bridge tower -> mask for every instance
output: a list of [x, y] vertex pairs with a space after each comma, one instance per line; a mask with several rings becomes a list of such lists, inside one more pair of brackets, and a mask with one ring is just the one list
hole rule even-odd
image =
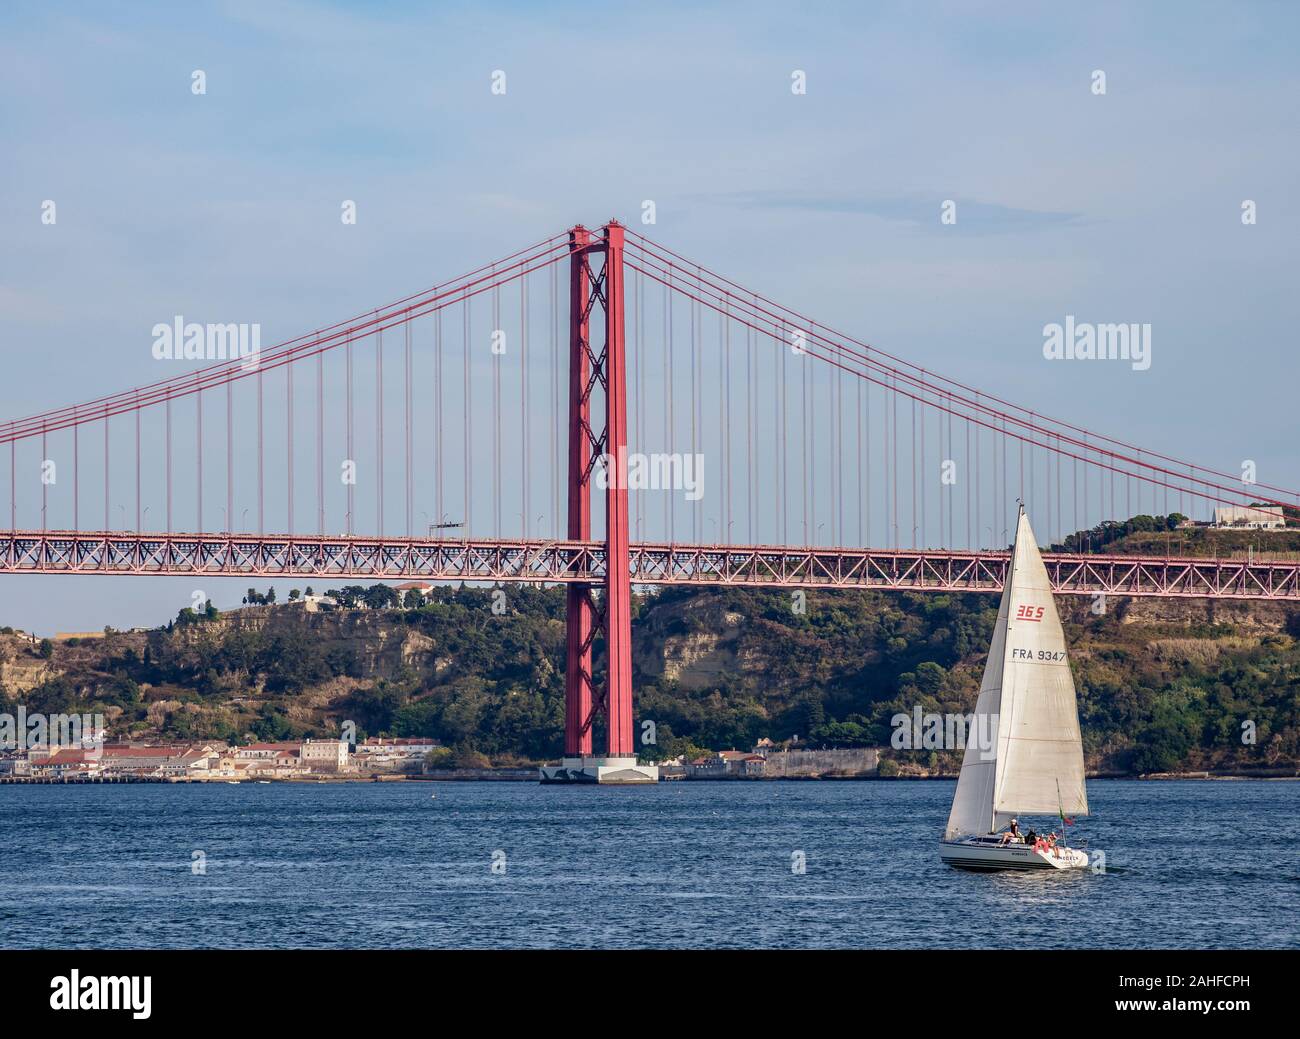
[[[580, 224], [570, 230], [570, 314], [567, 531], [569, 540], [590, 541], [592, 493], [604, 484], [606, 567], [603, 593], [598, 601], [590, 584], [569, 584], [566, 608], [566, 713], [563, 764], [542, 768], [544, 783], [641, 783], [657, 781], [657, 767], [637, 765], [632, 722], [631, 598], [627, 469], [627, 409], [623, 254], [626, 230], [613, 220], [594, 234]], [[603, 689], [596, 689], [593, 674], [593, 643], [600, 632], [606, 636], [607, 680]], [[592, 730], [597, 716], [605, 718], [607, 734], [605, 754], [594, 756]], [[604, 327], [599, 348], [592, 341], [592, 314], [598, 307], [604, 316]], [[603, 428], [593, 425], [593, 396], [603, 396]]]

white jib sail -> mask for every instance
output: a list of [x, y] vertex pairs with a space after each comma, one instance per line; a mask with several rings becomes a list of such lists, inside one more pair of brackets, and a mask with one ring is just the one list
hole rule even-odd
[[[1061, 624], [1050, 591], [1050, 583], [1029, 522], [1021, 510], [1013, 554], [974, 716], [968, 726], [967, 745], [945, 839], [997, 831], [1016, 813], [1087, 813], [1082, 750], [1075, 694]], [[984, 745], [978, 736], [993, 731], [997, 733], [995, 746]]]

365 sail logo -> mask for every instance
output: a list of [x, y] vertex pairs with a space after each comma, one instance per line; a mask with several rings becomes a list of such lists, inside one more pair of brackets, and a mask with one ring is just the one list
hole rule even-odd
[[1017, 609], [1015, 619], [1020, 621], [1041, 622], [1045, 614], [1045, 609], [1041, 606], [1034, 606], [1026, 604], [1021, 604]]
[[151, 976], [82, 976], [75, 968], [67, 976], [59, 975], [51, 979], [50, 1007], [55, 1010], [131, 1010], [133, 1019], [142, 1020], [151, 1016]]

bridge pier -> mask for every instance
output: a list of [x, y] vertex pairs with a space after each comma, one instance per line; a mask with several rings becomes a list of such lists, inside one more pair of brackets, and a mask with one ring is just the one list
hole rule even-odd
[[[591, 584], [570, 585], [566, 605], [566, 710], [563, 764], [541, 769], [542, 783], [641, 783], [658, 781], [657, 767], [637, 765], [633, 739], [632, 700], [631, 605], [627, 469], [627, 417], [623, 250], [625, 230], [612, 220], [595, 240], [581, 224], [570, 230], [570, 339], [567, 534], [571, 541], [591, 540], [591, 495], [598, 468], [604, 478], [606, 570], [600, 602], [593, 598]], [[607, 679], [604, 690], [594, 689], [592, 646], [597, 633], [606, 635]], [[605, 319], [603, 350], [592, 349], [591, 312], [600, 303]], [[603, 386], [605, 428], [597, 433], [591, 423], [592, 393]], [[592, 729], [598, 715], [606, 721], [606, 755], [593, 757]], [[592, 256], [603, 252], [605, 261], [598, 273], [592, 264]]]
[[587, 784], [628, 785], [658, 782], [658, 766], [638, 764], [635, 756], [623, 757], [577, 757], [571, 758], [566, 756], [559, 766], [543, 766], [540, 770], [540, 780], [542, 784]]

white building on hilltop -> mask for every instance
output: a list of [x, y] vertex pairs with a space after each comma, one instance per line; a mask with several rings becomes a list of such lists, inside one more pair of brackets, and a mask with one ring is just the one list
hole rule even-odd
[[1215, 507], [1212, 527], [1219, 528], [1270, 529], [1281, 529], [1286, 526], [1282, 505], [1253, 505], [1251, 506], [1237, 506]]

